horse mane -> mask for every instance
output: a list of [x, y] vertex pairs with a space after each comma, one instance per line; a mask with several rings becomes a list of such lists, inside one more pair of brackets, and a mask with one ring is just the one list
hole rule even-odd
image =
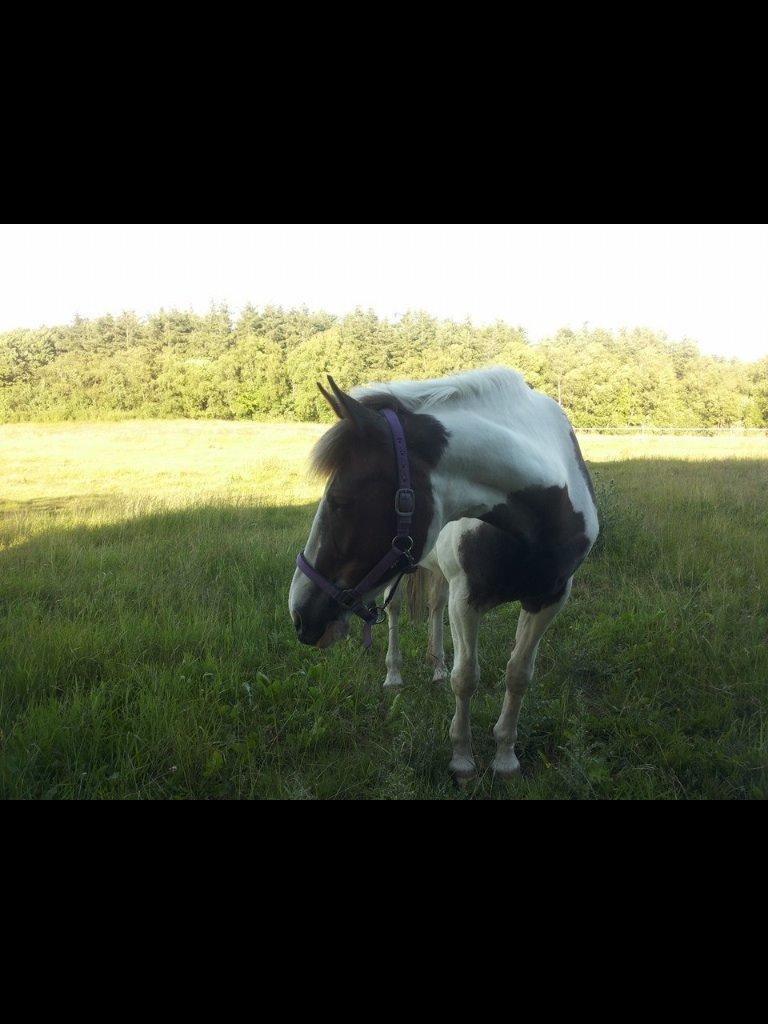
[[312, 475], [321, 478], [326, 478], [348, 462], [352, 453], [360, 442], [360, 438], [353, 424], [348, 420], [344, 419], [336, 421], [318, 440], [313, 447], [310, 456], [310, 471]]
[[395, 381], [390, 383], [359, 386], [351, 390], [352, 396], [367, 404], [367, 399], [377, 400], [382, 393], [391, 401], [396, 399], [409, 411], [427, 411], [443, 406], [464, 402], [468, 404], [527, 393], [529, 389], [523, 377], [516, 371], [500, 365], [444, 377], [420, 381]]

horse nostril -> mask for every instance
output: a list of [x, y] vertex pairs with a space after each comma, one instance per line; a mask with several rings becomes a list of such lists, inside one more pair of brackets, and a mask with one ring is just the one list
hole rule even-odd
[[297, 634], [301, 631], [302, 625], [302, 621], [301, 616], [298, 612], [294, 612], [292, 617]]

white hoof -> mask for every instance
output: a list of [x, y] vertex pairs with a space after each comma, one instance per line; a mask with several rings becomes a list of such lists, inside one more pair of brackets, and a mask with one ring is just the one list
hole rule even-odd
[[474, 778], [476, 774], [476, 768], [474, 760], [469, 756], [455, 753], [452, 758], [449, 765], [449, 769], [455, 780], [459, 783], [468, 781]]
[[448, 678], [448, 670], [444, 667], [442, 668], [436, 668], [432, 678], [432, 683], [438, 685], [445, 684]]
[[400, 674], [389, 673], [386, 678], [383, 684], [383, 688], [388, 691], [396, 691], [403, 688], [405, 684]]
[[492, 771], [494, 775], [502, 779], [508, 779], [520, 774], [520, 763], [513, 749], [504, 751], [498, 750], [491, 766]]

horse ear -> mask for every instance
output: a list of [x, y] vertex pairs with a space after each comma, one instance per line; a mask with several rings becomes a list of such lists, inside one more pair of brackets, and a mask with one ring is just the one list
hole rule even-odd
[[329, 405], [332, 410], [339, 419], [345, 418], [342, 410], [339, 406], [335, 398], [325, 389], [321, 383], [317, 382], [317, 387]]
[[340, 411], [335, 410], [340, 417], [351, 421], [361, 435], [371, 429], [381, 429], [381, 417], [374, 411], [341, 390], [331, 376], [326, 375], [333, 394], [333, 398]]

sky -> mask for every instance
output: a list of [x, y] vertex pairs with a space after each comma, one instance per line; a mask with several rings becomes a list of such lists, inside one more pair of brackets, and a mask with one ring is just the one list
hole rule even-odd
[[235, 313], [246, 303], [302, 306], [342, 314], [359, 306], [390, 318], [417, 308], [437, 316], [486, 323], [499, 319], [524, 327], [534, 342], [560, 328], [644, 326], [698, 342], [704, 352], [750, 359], [768, 354], [768, 225], [1, 225], [0, 230], [0, 330], [71, 322], [75, 315], [90, 317], [130, 310], [142, 315], [165, 307], [206, 311], [212, 303], [226, 302]]

